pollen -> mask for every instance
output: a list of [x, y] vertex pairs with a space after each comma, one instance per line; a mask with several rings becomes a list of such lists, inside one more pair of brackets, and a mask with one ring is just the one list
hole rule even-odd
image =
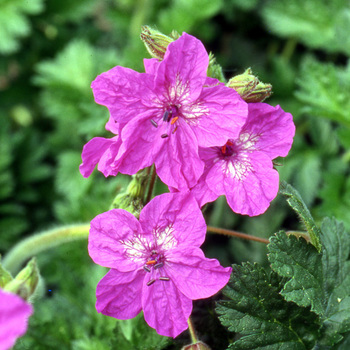
[[158, 262], [155, 260], [150, 260], [146, 262], [146, 265], [154, 265]]
[[178, 117], [174, 117], [171, 121], [171, 125], [172, 125], [180, 118]]

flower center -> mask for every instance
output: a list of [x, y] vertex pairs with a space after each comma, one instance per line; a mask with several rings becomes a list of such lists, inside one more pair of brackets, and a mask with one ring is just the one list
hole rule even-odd
[[144, 270], [151, 275], [149, 281], [147, 282], [147, 286], [149, 286], [156, 282], [156, 280], [164, 281], [168, 281], [171, 279], [170, 278], [163, 276], [161, 276], [163, 272], [164, 272], [162, 268], [163, 268], [165, 262], [165, 258], [163, 254], [157, 250], [153, 249], [150, 253], [150, 254], [146, 260], [145, 264], [143, 267]]
[[224, 157], [229, 157], [235, 154], [236, 153], [235, 148], [235, 144], [231, 141], [229, 139], [225, 145], [221, 147], [221, 152]]

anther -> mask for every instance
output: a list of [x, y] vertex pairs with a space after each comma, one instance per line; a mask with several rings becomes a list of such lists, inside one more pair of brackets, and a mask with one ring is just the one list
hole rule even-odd
[[221, 150], [223, 154], [226, 154], [226, 143], [225, 145], [221, 147]]
[[157, 261], [155, 260], [150, 260], [146, 262], [146, 265], [155, 265]]
[[146, 267], [148, 266], [143, 266], [143, 268], [145, 271], [150, 273], [151, 272], [150, 268]]
[[158, 125], [152, 118], [150, 121], [153, 126], [157, 128], [158, 126]]
[[178, 127], [177, 125], [172, 132], [173, 135], [176, 131]]
[[169, 111], [165, 111], [163, 115], [163, 121], [168, 121], [169, 113]]
[[166, 138], [170, 135], [167, 134], [163, 134], [162, 133], [161, 138]]
[[159, 263], [155, 265], [154, 264], [154, 269], [157, 269], [163, 267], [164, 263], [162, 262]]
[[174, 117], [171, 121], [171, 125], [172, 125], [180, 118], [178, 117]]
[[159, 277], [159, 280], [165, 281], [169, 281], [171, 279], [167, 277]]
[[147, 282], [147, 286], [149, 286], [153, 284], [156, 280], [154, 279], [152, 279]]

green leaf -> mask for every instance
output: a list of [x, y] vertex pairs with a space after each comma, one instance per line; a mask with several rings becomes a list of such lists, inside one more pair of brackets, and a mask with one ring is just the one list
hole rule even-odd
[[269, 274], [257, 264], [246, 263], [241, 266], [234, 265], [230, 281], [223, 291], [225, 296], [230, 299], [226, 301], [220, 301], [216, 311], [220, 314], [219, 318], [222, 324], [232, 331], [244, 334], [239, 340], [230, 345], [230, 349], [263, 349], [268, 350], [293, 349], [312, 349], [318, 336], [319, 325], [316, 316], [307, 309], [300, 308], [296, 304], [285, 301], [279, 292], [283, 287], [284, 281], [274, 271]]
[[44, 4], [43, 0], [33, 0], [29, 1], [25, 0], [0, 0], [0, 52], [4, 54], [11, 54], [19, 49], [19, 39], [29, 34], [31, 30], [29, 22], [26, 16], [29, 15], [34, 15], [39, 13], [43, 10]]
[[323, 246], [323, 251], [322, 260], [325, 296], [325, 309], [323, 330], [324, 336], [322, 341], [329, 345], [333, 345], [333, 341], [330, 342], [329, 339], [338, 339], [340, 333], [350, 332], [350, 263], [349, 259], [350, 247], [350, 234], [345, 231], [343, 224], [334, 219], [325, 218], [321, 227], [321, 238]]
[[339, 68], [331, 63], [321, 63], [311, 56], [307, 56], [303, 61], [300, 68], [300, 72], [297, 81], [299, 88], [296, 93], [296, 97], [305, 104], [304, 112], [318, 117], [322, 117], [342, 123], [349, 127], [350, 125], [350, 116], [348, 112], [350, 108], [350, 63], [344, 68]]
[[298, 192], [290, 185], [282, 181], [280, 191], [283, 195], [287, 197], [287, 202], [298, 215], [304, 224], [310, 237], [311, 242], [319, 252], [321, 251], [320, 234], [320, 230], [316, 225], [313, 218]]
[[321, 48], [329, 52], [342, 52], [346, 54], [350, 54], [350, 41], [348, 31], [350, 20], [350, 9], [348, 0], [334, 0], [330, 1], [326, 0], [269, 0], [262, 10], [262, 16], [268, 28], [279, 36], [290, 38], [296, 38], [301, 42], [313, 48]]
[[269, 251], [269, 259], [272, 269], [280, 275], [289, 279], [281, 292], [287, 301], [292, 301], [300, 306], [305, 307], [311, 306], [311, 310], [320, 315], [324, 314], [323, 302], [325, 297], [323, 287], [321, 256], [317, 251], [313, 245], [309, 244], [302, 238], [298, 238], [292, 235], [287, 236], [283, 230], [270, 239], [271, 242], [268, 247]]
[[114, 331], [115, 338], [112, 342], [112, 348], [120, 350], [127, 350], [131, 349], [138, 350], [160, 350], [164, 348], [169, 345], [170, 339], [157, 334], [155, 330], [149, 326], [145, 321], [142, 313], [141, 313], [133, 319], [118, 321], [117, 326]]

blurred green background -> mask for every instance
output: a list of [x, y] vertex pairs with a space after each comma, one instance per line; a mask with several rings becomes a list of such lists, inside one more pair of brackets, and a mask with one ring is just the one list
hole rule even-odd
[[[213, 51], [227, 79], [251, 66], [262, 81], [273, 84], [273, 95], [267, 102], [273, 105], [280, 104], [284, 110], [293, 114], [297, 129], [293, 147], [287, 158], [278, 160], [280, 176], [298, 189], [317, 221], [324, 216], [336, 216], [350, 230], [350, 183], [349, 172], [350, 150], [350, 8], [349, 0], [157, 0], [50, 0], [0, 0], [0, 254], [4, 254], [20, 239], [35, 232], [64, 224], [89, 222], [94, 216], [108, 209], [114, 197], [129, 181], [124, 175], [107, 179], [96, 171], [86, 180], [78, 172], [82, 146], [94, 136], [109, 136], [103, 127], [108, 118], [107, 109], [94, 103], [90, 83], [97, 75], [119, 64], [143, 72], [142, 58], [149, 57], [139, 37], [141, 25], [148, 24], [167, 34], [174, 30], [187, 32], [202, 40], [208, 51]], [[44, 296], [35, 303], [36, 309], [28, 334], [17, 343], [16, 349], [107, 349], [111, 347], [122, 349], [164, 348], [175, 349], [188, 339], [186, 334], [170, 345], [149, 333], [151, 347], [145, 343], [144, 324], [138, 320], [118, 326], [115, 320], [96, 314], [94, 307], [94, 287], [105, 271], [91, 263], [86, 251], [86, 242], [77, 242], [38, 256], [41, 272], [46, 282]], [[227, 206], [224, 197], [206, 209], [207, 224], [267, 237], [280, 229], [301, 229], [296, 218], [279, 195], [264, 215], [254, 218], [236, 216]], [[208, 256], [218, 258], [224, 265], [247, 260], [266, 263], [265, 245], [209, 235], [204, 247]], [[195, 303], [194, 317], [200, 335], [215, 349], [224, 349], [226, 344], [210, 334], [223, 331], [210, 314], [209, 304]]]

